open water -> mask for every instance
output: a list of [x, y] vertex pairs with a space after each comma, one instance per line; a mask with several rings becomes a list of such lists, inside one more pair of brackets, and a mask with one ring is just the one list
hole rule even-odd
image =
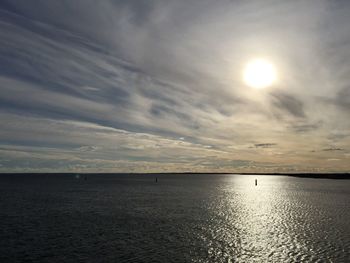
[[[212, 175], [98, 175], [78, 175], [0, 175], [0, 262], [207, 262], [350, 262], [350, 180], [311, 179], [282, 176]], [[253, 183], [258, 178], [258, 187]]]

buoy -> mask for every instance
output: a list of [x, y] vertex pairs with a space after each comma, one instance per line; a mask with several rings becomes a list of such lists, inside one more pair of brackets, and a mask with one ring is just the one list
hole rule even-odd
[[155, 181], [157, 184], [158, 180], [158, 179], [157, 176]]
[[257, 186], [257, 179], [255, 179], [255, 186]]

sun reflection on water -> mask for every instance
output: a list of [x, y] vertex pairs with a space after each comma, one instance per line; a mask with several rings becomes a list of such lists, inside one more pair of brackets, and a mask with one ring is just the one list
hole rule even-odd
[[241, 228], [240, 231], [240, 235], [242, 254], [243, 258], [257, 258], [261, 259], [264, 258], [267, 260], [274, 259], [274, 253], [276, 249], [275, 244], [270, 241], [272, 236], [274, 242], [276, 237], [282, 241], [286, 238], [282, 232], [276, 236], [275, 224], [280, 224], [283, 220], [277, 209], [275, 209], [276, 203], [279, 194], [276, 189], [271, 189], [267, 178], [260, 177], [256, 177], [258, 182], [257, 187], [251, 178], [247, 178], [240, 190], [241, 195], [239, 200], [241, 209], [238, 215], [238, 224]]
[[[211, 233], [206, 238], [208, 249], [208, 257], [211, 261], [220, 262], [284, 262], [307, 261], [317, 259], [313, 249], [308, 246], [308, 239], [303, 231], [299, 231], [298, 227], [310, 229], [306, 222], [299, 222], [301, 212], [290, 208], [299, 206], [286, 190], [285, 179], [280, 177], [256, 176], [257, 177], [248, 176], [244, 177], [242, 176], [238, 178], [234, 177], [228, 179], [226, 186], [220, 189], [220, 194], [211, 207], [215, 213], [213, 216], [209, 231]], [[258, 181], [258, 185], [255, 187], [255, 177]]]

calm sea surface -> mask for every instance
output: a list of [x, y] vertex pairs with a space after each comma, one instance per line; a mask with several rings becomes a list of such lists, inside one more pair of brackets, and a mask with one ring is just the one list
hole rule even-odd
[[[38, 261], [43, 262], [350, 262], [350, 180], [311, 179], [276, 176], [215, 175], [157, 175], [159, 183], [155, 182], [155, 175], [88, 175], [87, 180], [70, 175], [0, 175], [0, 262]], [[254, 186], [254, 179], [258, 178], [258, 186]]]

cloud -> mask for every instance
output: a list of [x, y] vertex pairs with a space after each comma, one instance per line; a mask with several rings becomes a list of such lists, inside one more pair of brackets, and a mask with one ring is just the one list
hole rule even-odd
[[[105, 0], [50, 1], [38, 0], [35, 5], [23, 0], [4, 0], [0, 4], [0, 120], [7, 125], [0, 131], [1, 171], [40, 169], [86, 170], [103, 169], [110, 171], [145, 170], [170, 171], [174, 169], [192, 170], [269, 169], [313, 169], [310, 164], [325, 170], [316, 157], [327, 158], [327, 151], [322, 151], [322, 157], [310, 153], [311, 149], [319, 149], [325, 145], [336, 145], [345, 150], [350, 146], [346, 140], [350, 129], [348, 114], [348, 60], [349, 30], [347, 26], [350, 4], [341, 5], [324, 0], [280, 2], [273, 0], [263, 1], [163, 1]], [[275, 63], [279, 74], [278, 82], [267, 90], [255, 91], [242, 84], [242, 67], [249, 59], [262, 55]], [[348, 159], [340, 159], [338, 169], [345, 169]], [[264, 154], [259, 148], [269, 148]]]
[[322, 121], [319, 121], [319, 122], [311, 124], [310, 123], [298, 122], [295, 123], [290, 127], [294, 130], [299, 133], [303, 133], [312, 131], [319, 130], [322, 126]]
[[339, 106], [346, 110], [348, 113], [350, 109], [350, 86], [339, 91], [335, 100], [334, 103]]
[[253, 145], [257, 148], [271, 148], [277, 145], [276, 143], [257, 143], [259, 144], [255, 144]]
[[272, 104], [279, 109], [297, 118], [305, 118], [306, 116], [304, 110], [304, 106], [303, 102], [294, 96], [287, 94], [279, 92], [276, 92], [271, 94], [273, 99]]
[[322, 149], [322, 151], [344, 151], [344, 149], [340, 148], [324, 148], [326, 149]]

